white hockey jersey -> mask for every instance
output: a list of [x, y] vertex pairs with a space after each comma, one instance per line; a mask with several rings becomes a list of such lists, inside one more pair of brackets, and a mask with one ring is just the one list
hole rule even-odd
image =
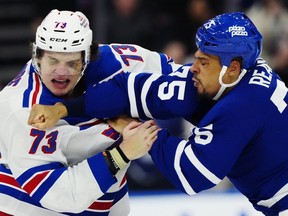
[[[74, 118], [65, 118], [53, 129], [44, 131], [28, 126], [27, 122], [31, 106], [36, 103], [45, 104], [53, 104], [62, 100], [64, 98], [54, 97], [42, 83], [39, 77], [34, 71], [30, 61], [15, 79], [10, 82], [0, 93], [1, 120], [0, 127], [0, 211], [13, 215], [39, 215], [43, 216], [62, 215], [96, 215], [123, 216], [129, 214], [129, 201], [125, 176], [126, 169], [119, 171], [115, 179], [111, 174], [104, 160], [101, 152], [113, 145], [117, 145], [120, 141], [119, 135], [111, 128], [100, 120], [96, 119]], [[170, 73], [178, 67], [168, 55], [150, 51], [136, 45], [120, 44], [100, 45], [98, 60], [90, 63], [83, 78], [87, 85], [92, 85], [124, 71], [135, 72], [145, 71], [155, 73]]]
[[121, 208], [117, 209], [117, 213], [109, 215], [128, 215], [129, 207], [125, 174], [126, 169], [119, 171], [115, 179], [111, 174], [104, 160], [101, 152], [119, 140], [118, 134], [106, 124], [96, 119], [74, 119], [75, 126], [70, 125], [71, 119], [61, 120], [55, 128], [44, 131], [28, 126], [27, 121], [29, 115], [30, 107], [35, 103], [51, 104], [62, 100], [52, 95], [42, 83], [29, 62], [22, 72], [0, 93], [1, 121], [0, 125], [1, 129], [0, 142], [1, 156], [0, 161], [2, 165], [0, 171], [0, 210], [13, 215], [30, 215], [30, 212], [39, 215], [60, 215], [53, 212], [69, 213], [80, 213], [85, 214], [99, 212], [103, 215], [107, 215], [113, 208], [117, 208], [117, 203], [121, 203]]

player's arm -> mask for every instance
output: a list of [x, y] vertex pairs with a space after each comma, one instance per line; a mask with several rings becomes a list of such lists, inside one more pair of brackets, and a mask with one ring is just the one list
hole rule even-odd
[[[80, 212], [88, 208], [92, 202], [103, 196], [110, 187], [118, 181], [121, 181], [127, 168], [127, 163], [142, 156], [148, 152], [157, 136], [158, 128], [152, 120], [144, 123], [134, 122], [130, 123], [123, 131], [123, 141], [119, 146], [108, 151], [98, 153], [90, 157], [71, 166], [67, 166], [66, 156], [66, 151], [69, 147], [70, 141], [69, 134], [75, 138], [77, 131], [70, 126], [59, 126], [46, 131], [27, 126], [24, 121], [16, 121], [19, 119], [23, 120], [27, 117], [28, 111], [21, 111], [9, 116], [6, 122], [7, 142], [11, 151], [8, 152], [9, 161], [9, 166], [15, 178], [18, 182], [22, 189], [26, 191], [32, 198], [39, 202], [45, 207], [52, 210], [63, 212]], [[82, 136], [77, 145], [82, 143], [91, 142], [91, 136]], [[21, 129], [15, 133], [16, 127], [21, 127]], [[97, 145], [97, 140], [95, 139], [95, 145]], [[61, 205], [58, 204], [61, 199]]]
[[[176, 137], [170, 135], [168, 131], [163, 129], [158, 133], [158, 137], [149, 153], [157, 167], [172, 184], [184, 192], [191, 195], [210, 188], [219, 183], [225, 176], [229, 175], [234, 166], [240, 160], [247, 160], [247, 157], [242, 157], [243, 149], [248, 149], [247, 143], [254, 145], [255, 134], [259, 133], [259, 121], [250, 122], [253, 117], [259, 111], [256, 109], [248, 113], [249, 112], [242, 112], [252, 105], [245, 103], [240, 104], [231, 100], [231, 104], [227, 103], [212, 108], [209, 112], [200, 122], [197, 126], [192, 129], [191, 136], [186, 140]], [[242, 173], [250, 173], [252, 167], [248, 164], [246, 168], [242, 167], [238, 171]], [[250, 182], [249, 174], [246, 179]]]
[[177, 70], [181, 65], [175, 63], [173, 59], [169, 56], [164, 53], [160, 53], [146, 49], [146, 48], [133, 44], [117, 44], [115, 43], [108, 46], [111, 50], [115, 57], [119, 62], [123, 71], [128, 71], [132, 73], [140, 73], [144, 71], [149, 73], [164, 74], [169, 74]]
[[112, 118], [124, 114], [133, 117], [143, 119], [148, 119], [152, 118], [159, 119], [167, 119], [175, 117], [192, 116], [198, 104], [197, 91], [192, 80], [192, 73], [189, 72], [189, 66], [186, 66], [176, 73], [172, 73], [171, 75], [164, 75], [145, 73], [136, 74], [134, 73], [123, 73], [116, 76], [111, 80], [97, 84], [91, 88], [87, 89], [84, 95], [85, 101], [85, 113], [87, 116], [99, 118]]
[[[123, 73], [116, 76], [112, 79], [108, 81], [100, 83], [87, 89], [84, 95], [84, 103], [83, 102], [83, 98], [79, 98], [66, 102], [64, 102], [69, 115], [73, 113], [78, 115], [81, 113], [73, 111], [73, 109], [79, 110], [79, 104], [84, 104], [84, 113], [82, 115], [99, 118], [113, 118], [123, 114], [133, 117], [143, 119], [148, 119], [152, 118], [159, 119], [167, 119], [175, 117], [181, 117], [192, 116], [198, 106], [197, 91], [192, 80], [192, 75], [189, 71], [189, 67], [187, 66], [182, 68], [179, 72], [168, 75], [161, 75], [145, 73], [136, 74], [130, 73]], [[45, 128], [46, 120], [49, 121], [50, 117], [40, 119], [40, 124], [43, 124]], [[57, 113], [68, 114], [65, 112], [58, 112], [51, 116], [51, 119], [61, 117]], [[29, 117], [29, 124], [33, 124], [33, 118]], [[33, 116], [46, 116], [48, 113], [41, 115], [41, 113]], [[61, 105], [58, 109], [66, 109]], [[57, 109], [57, 107], [50, 107], [53, 109]], [[37, 112], [37, 110], [32, 110], [32, 112]]]
[[[30, 112], [30, 114], [28, 120], [28, 124], [34, 127], [36, 127], [40, 129], [50, 128], [56, 125], [59, 120], [64, 117], [68, 115], [68, 112], [67, 107], [69, 107], [60, 102], [59, 102], [54, 105], [46, 105], [34, 104]], [[75, 102], [75, 105], [73, 102], [73, 108], [71, 112], [72, 114], [75, 109], [75, 112], [80, 110], [78, 109], [82, 110], [78, 113], [80, 114], [85, 112], [82, 109], [82, 103], [83, 105], [82, 98], [84, 100], [83, 96], [81, 96], [77, 99], [79, 103]], [[80, 108], [77, 107], [79, 106]]]
[[169, 74], [178, 69], [181, 65], [174, 63], [173, 59], [164, 53], [160, 53], [146, 49], [140, 46], [132, 44], [115, 44], [111, 44], [99, 45], [99, 54], [97, 60], [90, 62], [89, 66], [85, 72], [86, 84], [89, 86], [104, 80], [110, 79], [114, 76], [124, 71], [128, 71], [132, 73], [140, 73], [144, 71], [148, 73]]

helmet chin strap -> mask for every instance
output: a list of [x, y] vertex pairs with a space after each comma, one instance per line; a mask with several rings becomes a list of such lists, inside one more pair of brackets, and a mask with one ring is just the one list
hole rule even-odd
[[231, 87], [234, 86], [239, 83], [239, 82], [243, 77], [246, 73], [247, 71], [246, 69], [242, 69], [241, 72], [238, 77], [237, 80], [231, 83], [227, 84], [224, 83], [223, 80], [222, 80], [225, 73], [228, 67], [224, 65], [223, 65], [221, 70], [219, 74], [219, 78], [218, 80], [221, 86], [219, 90], [215, 96], [214, 95], [213, 100], [218, 100], [223, 93], [227, 87]]

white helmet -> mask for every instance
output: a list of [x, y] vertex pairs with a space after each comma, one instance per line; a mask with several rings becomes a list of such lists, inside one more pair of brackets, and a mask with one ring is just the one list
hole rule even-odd
[[59, 11], [56, 9], [54, 9], [46, 16], [40, 25], [37, 29], [36, 36], [36, 40], [34, 46], [34, 54], [37, 48], [39, 48], [47, 51], [62, 52], [73, 52], [84, 51], [84, 67], [86, 67], [90, 60], [90, 48], [92, 44], [92, 31], [89, 25], [89, 21], [86, 16], [82, 13], [78, 11], [74, 12], [70, 11]]

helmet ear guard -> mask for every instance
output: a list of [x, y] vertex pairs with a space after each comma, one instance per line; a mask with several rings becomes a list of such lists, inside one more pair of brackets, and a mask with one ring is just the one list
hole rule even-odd
[[32, 46], [32, 64], [36, 72], [39, 74], [39, 70], [40, 72], [37, 60], [38, 59], [37, 56], [37, 47], [35, 43], [33, 43]]
[[235, 12], [233, 13], [228, 13], [219, 15], [209, 20], [202, 25], [198, 30], [196, 36], [196, 44], [199, 50], [205, 53], [215, 55], [219, 57], [222, 65], [229, 66], [232, 60], [236, 58], [241, 57], [243, 61], [242, 65], [244, 69], [248, 69], [255, 64], [256, 60], [259, 56], [261, 52], [262, 46], [262, 36], [250, 19], [242, 12]]
[[35, 59], [37, 50], [39, 48], [46, 51], [61, 52], [75, 52], [84, 51], [83, 63], [83, 67], [82, 74], [90, 60], [90, 50], [92, 43], [92, 31], [89, 25], [89, 21], [86, 16], [82, 13], [78, 11], [74, 12], [70, 11], [59, 11], [56, 9], [54, 9], [46, 16], [40, 25], [37, 29], [36, 34], [36, 39], [33, 45], [33, 65], [37, 71], [38, 70], [38, 66]]

